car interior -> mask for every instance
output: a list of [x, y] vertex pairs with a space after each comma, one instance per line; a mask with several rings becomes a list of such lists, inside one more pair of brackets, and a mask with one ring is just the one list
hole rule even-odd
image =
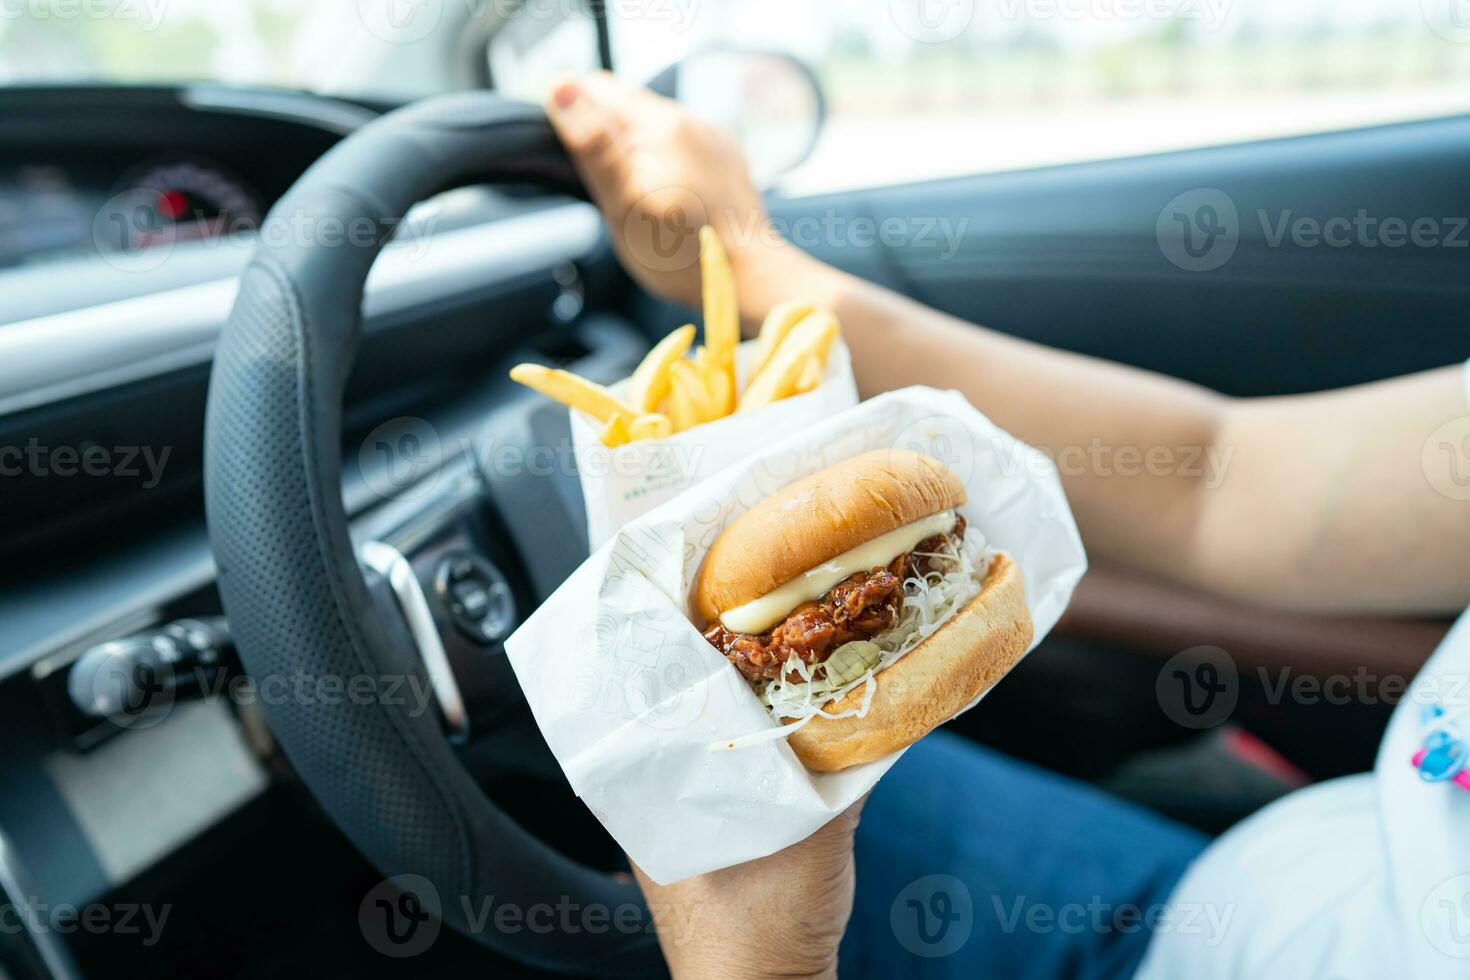
[[[587, 525], [575, 470], [503, 465], [571, 442], [566, 411], [509, 381], [509, 366], [530, 360], [612, 383], [691, 313], [644, 294], [619, 266], [602, 223], [535, 105], [504, 94], [485, 45], [518, 22], [446, 4], [432, 35], [393, 48], [397, 59], [428, 44], [475, 63], [422, 93], [357, 95], [222, 81], [0, 85], [0, 434], [4, 528], [0, 541], [0, 908], [28, 928], [0, 928], [0, 978], [263, 976], [321, 970], [363, 975], [627, 975], [660, 970], [651, 934], [557, 940], [525, 933], [488, 939], [448, 927], [414, 959], [386, 957], [366, 933], [364, 902], [385, 875], [418, 861], [460, 872], [473, 894], [596, 894], [609, 903], [636, 902], [620, 850], [571, 790], [540, 735], [504, 653], [503, 640], [587, 558]], [[954, 253], [906, 244], [797, 241], [824, 261], [977, 324], [1246, 396], [1279, 396], [1371, 381], [1463, 360], [1467, 282], [1454, 247], [1273, 249], [1258, 213], [1470, 215], [1470, 115], [1424, 118], [1094, 160], [806, 193], [769, 192], [778, 225], [945, 215], [965, 230]], [[1412, 674], [1449, 627], [1439, 620], [1312, 616], [1250, 607], [1094, 563], [1058, 629], [952, 731], [1217, 834], [1294, 787], [1371, 767], [1391, 698], [1295, 705], [1270, 696], [1265, 664], [1322, 677], [1365, 659]], [[309, 705], [253, 687], [232, 639], [238, 630], [271, 640], [278, 670], [329, 669], [344, 631], [357, 631], [436, 696], [438, 708], [395, 730], [434, 744], [411, 752], [343, 707]], [[1164, 203], [1197, 187], [1224, 190], [1243, 215], [1233, 261], [1204, 278], [1167, 260], [1155, 230]], [[1182, 649], [1226, 647], [1241, 667], [1240, 699], [1226, 725], [1194, 731], [1166, 714], [1155, 691], [1161, 665]], [[283, 202], [393, 231], [369, 247], [333, 250], [266, 238], [266, 215]], [[163, 709], [119, 717], [96, 678], [102, 662], [154, 665], [168, 664]], [[273, 314], [296, 323], [319, 349], [304, 352], [286, 338], [261, 370], [225, 326], [234, 317]], [[255, 549], [297, 568], [221, 599], [215, 567]], [[100, 904], [136, 928], [66, 928], [21, 912]], [[816, 110], [795, 157], [808, 157], [824, 119], [824, 74], [782, 54]], [[615, 69], [605, 4], [586, 12], [585, 58]], [[362, 615], [351, 625], [322, 618], [330, 586]], [[679, 63], [648, 74], [653, 90], [683, 97]], [[151, 929], [143, 912], [163, 909], [167, 928]]]

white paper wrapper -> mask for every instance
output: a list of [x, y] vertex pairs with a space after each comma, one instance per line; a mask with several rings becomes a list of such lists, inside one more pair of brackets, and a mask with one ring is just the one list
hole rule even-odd
[[540, 729], [575, 790], [626, 852], [654, 880], [664, 884], [773, 853], [809, 835], [872, 787], [899, 754], [833, 774], [809, 773], [782, 739], [730, 751], [712, 751], [710, 745], [776, 725], [741, 676], [689, 621], [687, 593], [708, 548], [727, 524], [751, 505], [798, 478], [872, 448], [907, 448], [927, 453], [946, 463], [965, 483], [969, 499], [961, 511], [991, 546], [1008, 552], [1020, 565], [1038, 643], [1057, 622], [1086, 566], [1085, 555], [1054, 466], [1048, 458], [998, 429], [957, 394], [916, 387], [880, 396], [827, 420], [805, 426], [626, 526], [593, 556], [507, 641], [508, 654]]
[[[858, 400], [848, 350], [839, 339], [831, 350], [822, 384], [811, 392], [781, 400], [757, 412], [723, 418], [662, 440], [644, 440], [610, 450], [600, 442], [602, 425], [581, 412], [571, 411], [572, 438], [587, 515], [589, 550], [595, 551], [622, 526], [728, 466], [767, 449], [777, 437], [805, 429], [854, 406]], [[756, 348], [752, 340], [737, 349], [737, 372], [742, 380], [747, 376]], [[626, 382], [610, 386], [619, 393]]]

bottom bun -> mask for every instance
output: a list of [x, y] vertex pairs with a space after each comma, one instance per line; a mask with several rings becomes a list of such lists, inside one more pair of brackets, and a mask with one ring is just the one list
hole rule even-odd
[[[826, 718], [820, 714], [788, 737], [788, 743], [805, 766], [815, 771], [832, 772], [877, 759], [907, 746], [964, 710], [993, 686], [1017, 663], [1029, 647], [1034, 632], [1018, 566], [1005, 554], [994, 556], [979, 594], [936, 631], [896, 663], [875, 675], [876, 689], [865, 717]], [[861, 686], [825, 709], [834, 714], [860, 707], [866, 690]]]

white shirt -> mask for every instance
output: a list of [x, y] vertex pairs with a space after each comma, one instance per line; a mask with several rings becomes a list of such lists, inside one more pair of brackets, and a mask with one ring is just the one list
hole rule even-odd
[[[1327, 782], [1291, 795], [1260, 811], [1221, 837], [1193, 863], [1170, 897], [1171, 914], [1153, 938], [1137, 976], [1149, 980], [1280, 977], [1288, 980], [1470, 977], [1470, 793], [1452, 784], [1423, 782], [1410, 762], [1423, 741], [1422, 705], [1439, 702], [1448, 712], [1470, 707], [1470, 614], [1464, 614], [1424, 666], [1390, 719], [1373, 772]], [[1470, 717], [1463, 717], [1459, 730], [1470, 733]], [[1466, 364], [1466, 387], [1470, 399], [1470, 363]]]

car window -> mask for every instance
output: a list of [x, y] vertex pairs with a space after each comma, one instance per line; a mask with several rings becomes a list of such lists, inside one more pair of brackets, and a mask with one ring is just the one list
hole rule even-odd
[[882, 0], [837, 4], [803, 4], [780, 0], [730, 0], [693, 4], [673, 0], [631, 0], [608, 4], [617, 70], [640, 81], [693, 50], [718, 44], [782, 50], [808, 61], [824, 85], [829, 104], [828, 123], [812, 157], [779, 183], [788, 193], [815, 192], [1117, 157], [1455, 114], [1470, 106], [1470, 4], [1463, 0]]
[[597, 27], [585, 0], [533, 0], [509, 17], [504, 25], [492, 35], [486, 51], [492, 84], [500, 92], [514, 98], [540, 102], [559, 77], [596, 71], [599, 67]]

